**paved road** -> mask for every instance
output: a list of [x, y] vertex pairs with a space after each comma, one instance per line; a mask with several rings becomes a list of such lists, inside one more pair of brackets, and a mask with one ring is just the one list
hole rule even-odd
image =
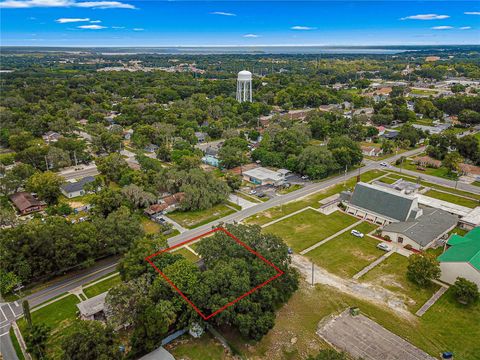
[[99, 174], [99, 172], [97, 169], [96, 165], [89, 165], [80, 170], [76, 170], [72, 169], [65, 170], [59, 173], [59, 175], [63, 177], [67, 180], [74, 179], [82, 178], [88, 176], [95, 176]]
[[[364, 167], [330, 179], [320, 182], [308, 184], [303, 188], [285, 195], [278, 196], [266, 202], [263, 202], [220, 219], [191, 230], [186, 231], [168, 240], [169, 246], [175, 245], [199, 235], [223, 223], [229, 223], [238, 222], [250, 216], [276, 206], [290, 202], [309, 195], [336, 184], [379, 167], [379, 163], [372, 161], [368, 161]], [[113, 258], [97, 264], [93, 267], [54, 284], [24, 298], [29, 300], [31, 309], [36, 306], [72, 289], [95, 280], [107, 274], [112, 273], [115, 269], [118, 259]], [[0, 334], [7, 332], [7, 335], [0, 337], [0, 348], [5, 360], [16, 360], [17, 356], [9, 351], [12, 347], [8, 333], [10, 326], [10, 322], [16, 318], [22, 313], [21, 306], [21, 300], [16, 303], [0, 303]], [[66, 179], [76, 178], [90, 175], [94, 175], [98, 173], [96, 167], [62, 174]], [[425, 149], [421, 148], [390, 157], [384, 162], [393, 162], [402, 156], [411, 156], [422, 152]]]

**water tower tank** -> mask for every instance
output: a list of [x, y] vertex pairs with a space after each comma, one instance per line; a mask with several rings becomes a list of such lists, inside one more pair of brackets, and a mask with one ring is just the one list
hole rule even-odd
[[237, 80], [237, 88], [236, 97], [237, 101], [242, 102], [252, 102], [252, 73], [246, 70], [243, 70], [238, 73]]
[[243, 70], [238, 73], [238, 80], [243, 80], [245, 81], [252, 80], [252, 74], [251, 72], [246, 70]]

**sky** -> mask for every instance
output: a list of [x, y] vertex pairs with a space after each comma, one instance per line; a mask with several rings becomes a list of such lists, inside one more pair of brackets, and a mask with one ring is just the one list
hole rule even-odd
[[316, 45], [321, 46], [465, 44], [480, 44], [480, 1], [449, 1], [445, 0], [409, 1], [380, 0], [374, 1], [359, 0], [353, 1], [256, 1], [196, 1], [114, 0], [0, 0], [0, 45], [5, 46], [184, 46]]

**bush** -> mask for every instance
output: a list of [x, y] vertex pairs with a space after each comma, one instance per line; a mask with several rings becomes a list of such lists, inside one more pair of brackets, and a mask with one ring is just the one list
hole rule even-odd
[[478, 300], [480, 296], [479, 291], [477, 284], [462, 277], [458, 277], [455, 283], [452, 287], [453, 292], [455, 297], [458, 302], [465, 305], [469, 305], [474, 303]]

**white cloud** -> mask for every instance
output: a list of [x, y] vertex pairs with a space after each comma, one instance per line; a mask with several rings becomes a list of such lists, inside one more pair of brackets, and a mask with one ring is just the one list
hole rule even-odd
[[48, 8], [53, 7], [69, 7], [92, 8], [104, 9], [111, 8], [118, 8], [135, 9], [135, 6], [130, 4], [124, 3], [117, 1], [97, 1], [79, 2], [76, 0], [8, 0], [0, 2], [0, 8], [27, 8], [44, 7]]
[[256, 34], [246, 34], [242, 36], [245, 38], [257, 38], [260, 36]]
[[315, 30], [316, 28], [317, 27], [301, 26], [296, 25], [298, 26], [294, 26], [289, 29], [294, 30], [304, 30], [302, 31]]
[[90, 21], [90, 23], [100, 23], [103, 21], [99, 20], [94, 20]]
[[400, 20], [438, 20], [445, 19], [451, 17], [448, 15], [428, 14], [417, 14], [419, 15], [414, 15], [401, 18]]
[[113, 26], [110, 28], [115, 29], [123, 29], [126, 27], [122, 26]]
[[437, 26], [430, 28], [433, 30], [446, 30], [453, 29], [453, 27], [451, 26]]
[[90, 18], [58, 18], [60, 19], [56, 19], [55, 22], [60, 23], [67, 23], [82, 22], [86, 22], [90, 21]]
[[227, 12], [216, 11], [214, 12], [209, 13], [213, 15], [230, 16], [236, 16], [236, 14]]
[[459, 28], [461, 30], [468, 30], [472, 28], [471, 26], [464, 26]]
[[82, 29], [97, 30], [103, 29], [107, 28], [105, 26], [97, 25], [83, 25], [76, 27]]
[[133, 28], [133, 31], [144, 31], [144, 29], [142, 28]]
[[464, 12], [465, 15], [480, 15], [480, 12], [476, 11], [474, 12]]

